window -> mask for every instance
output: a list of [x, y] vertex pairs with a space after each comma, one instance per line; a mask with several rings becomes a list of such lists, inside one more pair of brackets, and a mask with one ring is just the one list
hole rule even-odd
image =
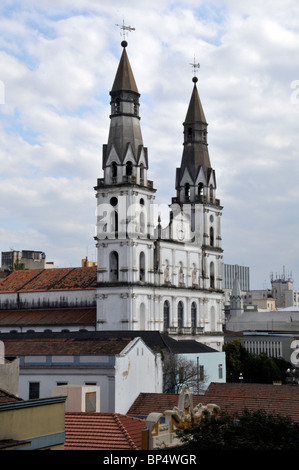
[[126, 164], [126, 176], [131, 176], [132, 174], [132, 162], [128, 161]]
[[114, 232], [116, 238], [118, 238], [118, 213], [117, 208], [118, 200], [116, 197], [112, 197], [110, 201], [111, 206], [115, 209], [111, 210], [111, 229], [112, 234]]
[[224, 365], [220, 364], [218, 366], [218, 378], [221, 379], [223, 378], [223, 366]]
[[114, 251], [110, 253], [110, 279], [111, 281], [115, 281], [118, 280], [118, 253], [115, 251]]
[[203, 195], [203, 187], [204, 189], [203, 183], [199, 183], [198, 186], [198, 195], [199, 199], [201, 199]]
[[144, 252], [141, 252], [139, 258], [139, 279], [140, 281], [144, 281], [145, 279], [145, 257]]
[[40, 397], [40, 383], [38, 382], [29, 382], [29, 399], [36, 399]]
[[210, 246], [214, 246], [214, 231], [213, 227], [210, 227]]
[[166, 330], [170, 325], [170, 306], [169, 301], [166, 300], [164, 303], [163, 312], [163, 320], [164, 330]]
[[189, 198], [190, 194], [190, 187], [189, 183], [186, 183], [185, 186], [185, 197], [188, 198]]
[[120, 102], [119, 98], [116, 98], [115, 102], [114, 103], [114, 111], [117, 113], [121, 112], [120, 111]]
[[197, 310], [196, 303], [194, 302], [192, 302], [191, 307], [191, 327], [194, 328], [197, 326]]
[[178, 327], [181, 328], [183, 327], [184, 321], [184, 317], [183, 319], [184, 313], [183, 301], [179, 301], [178, 306]]
[[215, 279], [214, 268], [214, 264], [212, 261], [210, 264], [210, 288], [215, 288]]
[[117, 164], [116, 162], [112, 162], [111, 166], [112, 172], [112, 177], [115, 178], [117, 177]]

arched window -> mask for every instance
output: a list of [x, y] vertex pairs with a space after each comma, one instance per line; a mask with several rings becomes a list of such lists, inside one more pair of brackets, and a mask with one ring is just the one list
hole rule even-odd
[[197, 326], [197, 307], [195, 302], [192, 302], [191, 307], [191, 327], [194, 328]]
[[178, 327], [181, 328], [184, 326], [184, 309], [183, 302], [181, 301], [179, 301], [178, 306]]
[[212, 261], [210, 264], [210, 288], [215, 288], [215, 279], [214, 264]]
[[214, 231], [213, 227], [210, 227], [210, 246], [214, 246]]
[[139, 256], [139, 279], [140, 281], [144, 281], [145, 279], [145, 257], [144, 252], [141, 252]]
[[190, 194], [190, 187], [189, 183], [186, 183], [185, 186], [185, 197], [188, 198], [189, 198]]
[[201, 200], [203, 196], [203, 190], [204, 186], [203, 183], [199, 183], [198, 186], [198, 196], [199, 200]]
[[109, 260], [110, 268], [110, 281], [117, 281], [119, 278], [119, 267], [118, 254], [116, 251], [112, 251], [110, 254]]
[[166, 300], [164, 303], [163, 310], [163, 326], [164, 332], [168, 327], [169, 329], [170, 323], [170, 306], [169, 301]]
[[132, 170], [133, 166], [131, 161], [128, 161], [126, 164], [126, 176], [131, 176], [132, 174]]
[[112, 162], [111, 166], [112, 172], [112, 174], [111, 172], [113, 178], [116, 178], [117, 176], [117, 164], [116, 162]]
[[191, 127], [188, 128], [187, 138], [190, 143], [192, 141], [193, 131]]
[[116, 197], [112, 197], [110, 201], [110, 203], [113, 208], [111, 211], [111, 234], [112, 232], [115, 236], [116, 239], [118, 236], [118, 212], [117, 208], [118, 200]]

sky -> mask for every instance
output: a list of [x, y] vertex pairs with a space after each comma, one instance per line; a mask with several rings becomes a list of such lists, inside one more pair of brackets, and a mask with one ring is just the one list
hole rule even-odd
[[82, 258], [96, 261], [95, 234], [96, 212], [95, 186], [98, 178], [102, 177], [102, 146], [108, 139], [111, 89], [122, 50], [122, 24], [136, 28], [127, 34], [127, 51], [140, 95], [141, 125], [144, 145], [148, 148], [149, 168], [148, 177], [155, 182], [157, 205], [167, 205], [175, 195], [175, 171], [182, 159], [183, 124], [193, 87], [192, 62], [199, 63], [197, 86], [208, 123], [208, 138], [211, 163], [216, 172], [217, 195], [223, 207], [222, 232], [223, 263], [249, 266], [251, 289], [270, 288], [270, 276], [278, 277], [284, 273], [293, 278], [295, 289], [299, 289], [299, 23], [299, 3], [295, 0], [247, 1], [153, 0], [22, 0], [0, 0], [0, 251], [19, 250], [41, 250], [56, 267], [80, 266]]

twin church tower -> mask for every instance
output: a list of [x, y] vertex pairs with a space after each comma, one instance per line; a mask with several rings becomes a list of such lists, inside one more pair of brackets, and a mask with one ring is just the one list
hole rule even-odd
[[110, 94], [111, 98], [110, 128], [107, 144], [103, 145], [102, 167], [104, 176], [98, 180], [95, 188], [97, 201], [97, 230], [96, 239], [98, 268], [97, 273], [97, 330], [156, 330], [167, 333], [177, 339], [195, 339], [220, 351], [223, 343], [221, 272], [222, 257], [221, 236], [221, 202], [216, 198], [216, 177], [210, 162], [207, 139], [207, 124], [197, 89], [197, 78], [193, 77], [193, 89], [183, 128], [184, 133], [181, 163], [174, 176], [176, 194], [169, 204], [169, 220], [163, 228], [155, 209], [155, 187], [149, 177], [149, 159], [147, 149], [143, 143], [140, 121], [140, 96], [127, 54], [127, 41], [122, 41], [122, 54]]

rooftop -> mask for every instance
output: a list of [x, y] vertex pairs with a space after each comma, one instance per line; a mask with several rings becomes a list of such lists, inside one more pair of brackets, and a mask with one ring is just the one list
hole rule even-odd
[[56, 325], [62, 326], [77, 325], [90, 325], [95, 326], [96, 322], [96, 307], [71, 307], [69, 308], [30, 309], [8, 310], [0, 310], [0, 326], [10, 327], [31, 326], [33, 327], [46, 325], [50, 327]]
[[[288, 416], [295, 421], [299, 422], [299, 385], [278, 385], [266, 384], [244, 383], [211, 383], [206, 391], [204, 395], [193, 395], [193, 401], [194, 405], [201, 403], [204, 405], [211, 403], [218, 405], [222, 409], [234, 415], [241, 412], [245, 409], [252, 411], [263, 410], [268, 413], [276, 415]], [[146, 416], [152, 412], [158, 412], [163, 413], [167, 410], [177, 406], [179, 395], [171, 394], [160, 394], [142, 393], [137, 398], [128, 411], [128, 415], [139, 416]]]
[[53, 291], [62, 290], [71, 290], [94, 289], [96, 288], [97, 276], [96, 277], [97, 267], [60, 268], [46, 269], [16, 270], [6, 277], [0, 282], [0, 293], [17, 292]]
[[142, 431], [145, 427], [145, 422], [139, 419], [116, 413], [102, 413], [86, 412], [82, 413], [66, 413], [65, 418], [65, 429], [66, 435], [65, 446], [65, 450], [141, 450], [142, 440]]
[[17, 402], [22, 401], [22, 399], [0, 388], [0, 404], [6, 403]]
[[[79, 345], [83, 352], [88, 346], [93, 344], [95, 349], [97, 343], [109, 344], [125, 342], [126, 344], [135, 338], [140, 337], [151, 350], [158, 353], [162, 350], [169, 353], [178, 354], [196, 353], [198, 354], [219, 352], [201, 343], [194, 340], [176, 340], [164, 333], [157, 331], [116, 331], [104, 331], [48, 332], [4, 333], [0, 333], [0, 339], [6, 344], [6, 354], [16, 354], [12, 350], [25, 351], [28, 345], [31, 344], [30, 350], [34, 344], [45, 344], [41, 347], [50, 349], [55, 342], [60, 345], [61, 354], [63, 346], [67, 352], [71, 346]], [[55, 318], [55, 312], [59, 313], [60, 309], [53, 309], [53, 318]], [[0, 327], [1, 325], [1, 311], [0, 313]], [[8, 353], [8, 346], [12, 352]], [[74, 316], [76, 311], [78, 309], [74, 309]], [[56, 321], [60, 322], [58, 316]], [[37, 347], [36, 352], [39, 352]], [[9, 310], [8, 315], [7, 320], [9, 317]]]
[[73, 337], [55, 336], [42, 338], [37, 335], [25, 333], [27, 334], [17, 334], [13, 337], [8, 334], [1, 335], [1, 339], [4, 343], [5, 347], [5, 355], [7, 356], [52, 355], [50, 356], [61, 355], [111, 355], [120, 354], [127, 345], [131, 342], [131, 338], [116, 338], [112, 336], [108, 339], [99, 340], [95, 341], [91, 339], [83, 341], [79, 338]]

